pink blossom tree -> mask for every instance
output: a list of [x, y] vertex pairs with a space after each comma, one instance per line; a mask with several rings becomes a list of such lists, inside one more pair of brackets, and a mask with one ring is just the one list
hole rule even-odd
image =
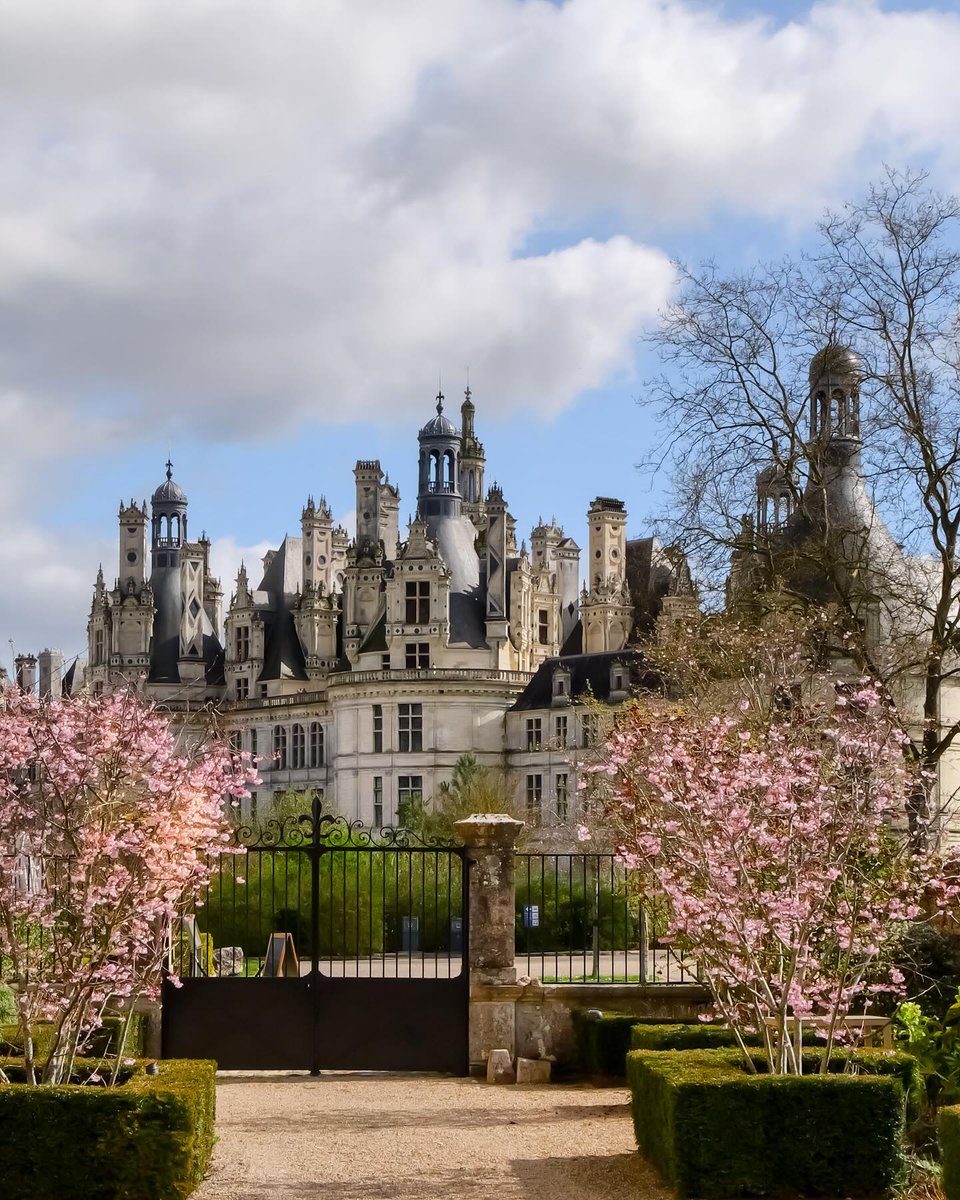
[[903, 751], [905, 736], [894, 712], [874, 686], [864, 682], [832, 702], [784, 705], [759, 717], [746, 700], [732, 715], [632, 706], [606, 745], [606, 761], [594, 767], [601, 821], [614, 833], [618, 854], [640, 886], [662, 891], [670, 910], [669, 937], [694, 955], [719, 1012], [735, 1031], [749, 1070], [754, 1068], [745, 1043], [748, 1032], [761, 1031], [769, 1071], [801, 1074], [803, 1026], [826, 1038], [820, 1070], [827, 1071], [830, 1054], [852, 1012], [865, 1012], [878, 991], [898, 989], [898, 971], [877, 974], [889, 944], [918, 916], [924, 896], [951, 903], [957, 892], [954, 868], [932, 856], [915, 853], [905, 832], [906, 803], [912, 781]]
[[[0, 715], [0, 963], [17, 999], [28, 1083], [56, 1083], [70, 1078], [74, 1060], [101, 1021], [107, 1005], [123, 1004], [129, 1013], [137, 996], [157, 997], [170, 926], [182, 902], [203, 888], [230, 840], [229, 805], [245, 795], [256, 774], [250, 760], [216, 739], [187, 745], [164, 716], [131, 693], [48, 701], [15, 692], [5, 694]], [[45, 1063], [39, 1062], [32, 1034], [39, 1022], [50, 1022], [51, 1040]], [[116, 1082], [122, 1044], [110, 1075]]]

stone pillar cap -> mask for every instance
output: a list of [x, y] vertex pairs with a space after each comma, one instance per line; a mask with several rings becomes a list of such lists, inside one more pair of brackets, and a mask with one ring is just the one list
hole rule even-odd
[[491, 813], [489, 814], [474, 814], [467, 818], [456, 822], [455, 826], [466, 844], [494, 844], [504, 846], [513, 845], [525, 823], [505, 813]]

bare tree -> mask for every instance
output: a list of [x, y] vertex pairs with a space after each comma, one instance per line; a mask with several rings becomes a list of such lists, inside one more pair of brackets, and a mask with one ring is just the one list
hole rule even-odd
[[[932, 192], [925, 175], [889, 170], [861, 201], [823, 218], [817, 251], [799, 260], [759, 266], [746, 274], [726, 277], [712, 262], [695, 271], [679, 265], [681, 292], [653, 337], [666, 367], [644, 402], [656, 407], [665, 424], [666, 439], [644, 466], [671, 469], [672, 495], [661, 525], [698, 565], [708, 589], [727, 582], [728, 599], [761, 611], [766, 593], [827, 614], [826, 650], [879, 679], [900, 708], [912, 737], [908, 753], [931, 780], [960, 733], [960, 710], [951, 691], [960, 670], [960, 327], [960, 200]], [[927, 794], [915, 797], [914, 822], [921, 830], [933, 816]]]

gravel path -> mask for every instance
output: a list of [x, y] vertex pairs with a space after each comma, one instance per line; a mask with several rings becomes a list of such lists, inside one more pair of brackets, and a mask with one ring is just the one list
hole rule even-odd
[[669, 1194], [635, 1150], [625, 1091], [577, 1085], [497, 1088], [475, 1080], [397, 1075], [331, 1074], [312, 1079], [296, 1076], [222, 1076], [218, 1086], [218, 1143], [210, 1176], [195, 1195], [196, 1200], [306, 1200], [313, 1197], [341, 1200], [610, 1200], [668, 1200]]

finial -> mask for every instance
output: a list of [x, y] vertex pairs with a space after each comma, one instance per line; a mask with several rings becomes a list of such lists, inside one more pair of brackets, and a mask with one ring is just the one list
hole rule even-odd
[[438, 374], [438, 392], [436, 397], [437, 403], [436, 407], [438, 415], [442, 415], [443, 407], [444, 396], [442, 392], [442, 381], [440, 376]]
[[166, 464], [166, 477], [168, 481], [172, 479], [172, 471], [173, 465], [171, 459], [168, 457]]
[[469, 366], [466, 367], [466, 386], [464, 392], [465, 399], [468, 404], [471, 400], [471, 393], [469, 377]]

